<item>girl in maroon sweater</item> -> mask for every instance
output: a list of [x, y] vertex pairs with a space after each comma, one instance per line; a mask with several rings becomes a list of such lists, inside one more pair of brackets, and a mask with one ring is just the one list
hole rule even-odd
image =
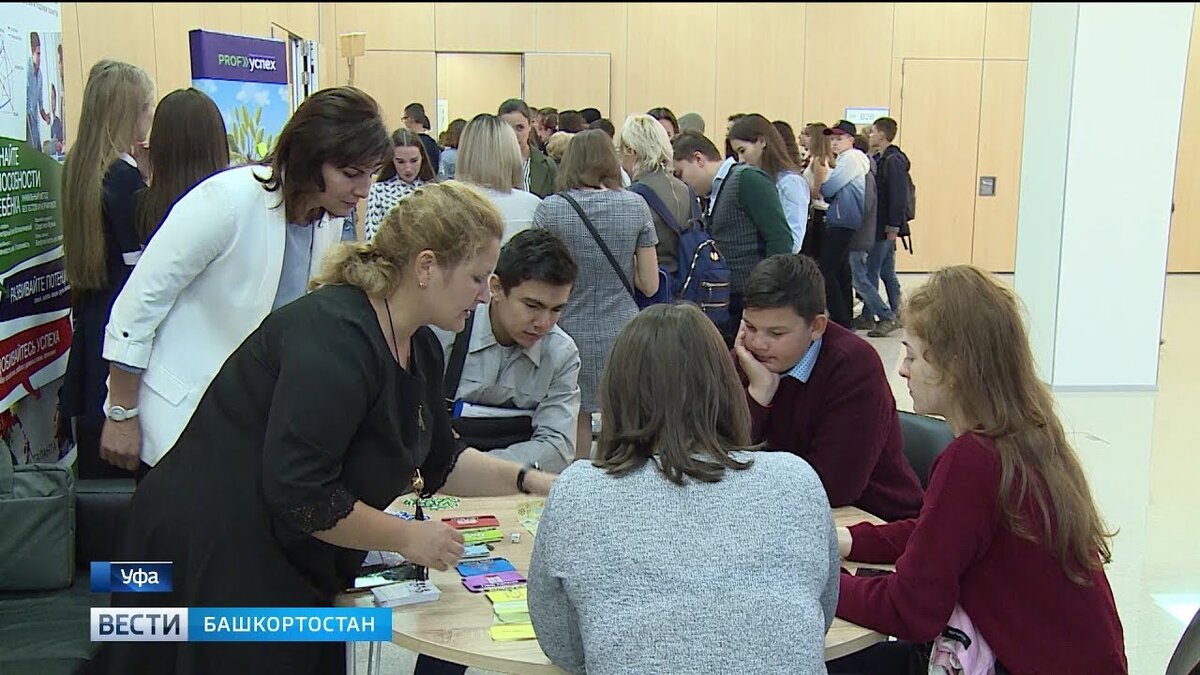
[[[956, 606], [961, 607], [995, 655], [998, 671], [1021, 675], [1036, 673], [1127, 673], [1122, 628], [1103, 566], [1110, 558], [1109, 538], [1094, 503], [1078, 459], [1067, 441], [1047, 387], [1038, 378], [1015, 295], [976, 267], [960, 266], [940, 270], [909, 299], [905, 312], [907, 354], [899, 373], [907, 379], [916, 412], [945, 416], [957, 436], [935, 461], [919, 517], [879, 526], [864, 523], [839, 530], [839, 548], [846, 559], [870, 563], [895, 563], [896, 573], [881, 577], [842, 576], [837, 616], [908, 642], [928, 643], [940, 635]], [[912, 658], [928, 660], [929, 645], [888, 642], [829, 664], [831, 673], [904, 673]]]

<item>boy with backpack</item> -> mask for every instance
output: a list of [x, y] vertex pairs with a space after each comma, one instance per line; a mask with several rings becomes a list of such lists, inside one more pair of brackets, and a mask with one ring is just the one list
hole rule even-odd
[[[897, 312], [897, 328], [900, 324], [901, 290], [895, 270], [896, 238], [905, 240], [907, 249], [911, 252], [909, 223], [915, 216], [915, 189], [910, 175], [911, 163], [903, 151], [893, 143], [898, 131], [897, 121], [889, 117], [880, 117], [873, 123], [868, 139], [878, 166], [877, 181], [878, 206], [877, 227], [883, 236], [876, 241], [868, 256], [868, 275], [876, 284], [882, 279], [887, 293], [889, 306]], [[868, 333], [872, 337], [882, 337], [887, 335], [878, 328]]]
[[686, 130], [672, 139], [675, 174], [697, 194], [709, 197], [708, 210], [704, 217], [707, 232], [711, 235], [730, 270], [730, 286], [729, 319], [718, 328], [731, 348], [741, 322], [743, 288], [752, 268], [767, 256], [782, 253], [790, 254], [793, 249], [792, 235], [774, 182], [760, 169], [724, 158], [713, 143], [705, 136]]

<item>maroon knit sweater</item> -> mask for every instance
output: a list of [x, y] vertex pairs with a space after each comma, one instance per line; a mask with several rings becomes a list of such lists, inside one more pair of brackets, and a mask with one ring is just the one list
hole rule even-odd
[[[1128, 672], [1121, 624], [1104, 570], [1090, 572], [1087, 586], [1072, 582], [1047, 546], [1016, 535], [1003, 526], [997, 497], [1001, 471], [999, 458], [990, 440], [969, 433], [956, 439], [935, 460], [923, 507], [918, 518], [879, 526], [863, 524], [850, 527], [853, 540], [850, 560], [872, 563], [896, 563], [896, 573], [885, 577], [856, 577], [842, 573], [837, 615], [865, 627], [918, 643], [932, 640], [943, 630], [956, 604], [962, 607], [998, 659], [1012, 675], [1050, 674], [1111, 675]], [[1027, 523], [1036, 524], [1042, 521], [1031, 497], [1020, 509]]]
[[[826, 330], [816, 363], [807, 384], [785, 375], [769, 407], [762, 407], [746, 392], [753, 424], [753, 440], [765, 443], [768, 450], [790, 451], [806, 460], [821, 478], [832, 507], [853, 505], [888, 521], [915, 517], [922, 504], [922, 491], [917, 477], [902, 452], [902, 436], [895, 402], [878, 353], [862, 338], [831, 322]], [[738, 365], [744, 385], [747, 379]]]

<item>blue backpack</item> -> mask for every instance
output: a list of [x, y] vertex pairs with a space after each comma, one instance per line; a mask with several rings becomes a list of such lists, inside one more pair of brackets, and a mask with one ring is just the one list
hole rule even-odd
[[[698, 202], [689, 189], [691, 215], [686, 228], [681, 227], [665, 204], [650, 187], [642, 183], [634, 183], [628, 189], [642, 196], [653, 211], [678, 234], [677, 271], [674, 277], [670, 277], [670, 298], [665, 301], [677, 300], [694, 303], [718, 326], [722, 326], [729, 321], [730, 285], [730, 268], [713, 240], [703, 228]], [[660, 269], [660, 274], [666, 275], [665, 271]]]

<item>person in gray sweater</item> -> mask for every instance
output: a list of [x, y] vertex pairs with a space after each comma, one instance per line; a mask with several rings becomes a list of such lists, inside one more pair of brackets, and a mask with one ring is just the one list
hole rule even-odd
[[719, 332], [696, 306], [659, 304], [640, 312], [618, 336], [601, 388], [603, 425], [594, 461], [573, 463], [555, 482], [540, 519], [528, 581], [528, 608], [539, 644], [554, 664], [571, 673], [825, 673], [824, 637], [836, 613], [840, 561], [828, 498], [813, 468], [792, 453], [750, 452], [750, 417], [735, 371]]

